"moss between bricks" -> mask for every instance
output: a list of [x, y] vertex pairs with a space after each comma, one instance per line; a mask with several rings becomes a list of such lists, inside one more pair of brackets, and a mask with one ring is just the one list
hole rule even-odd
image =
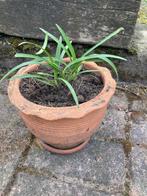
[[20, 52], [33, 53], [37, 50], [36, 49], [34, 46], [29, 45], [25, 45], [19, 46], [20, 43], [24, 41], [30, 41], [38, 44], [40, 42], [37, 40], [33, 40], [31, 39], [27, 40], [22, 38], [10, 36], [5, 35], [1, 38], [0, 45], [0, 49], [1, 47], [0, 53], [0, 57], [13, 57], [15, 55], [16, 51]]
[[147, 24], [147, 8], [143, 9], [139, 11], [139, 15], [138, 22], [141, 24]]
[[138, 14], [138, 18], [137, 22], [141, 24], [147, 24], [147, 2], [146, 0], [144, 4], [146, 5], [142, 5], [140, 10]]

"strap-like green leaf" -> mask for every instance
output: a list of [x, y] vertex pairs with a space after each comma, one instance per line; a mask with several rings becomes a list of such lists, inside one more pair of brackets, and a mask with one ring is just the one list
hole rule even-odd
[[98, 72], [98, 70], [83, 70], [85, 71], [80, 71], [78, 75], [86, 73]]
[[54, 80], [52, 81], [49, 80], [47, 81], [37, 78], [34, 79], [36, 80], [50, 86], [54, 86], [53, 87], [55, 86]]
[[59, 63], [65, 65], [66, 67], [66, 63], [61, 59], [60, 60], [54, 57], [53, 56], [54, 63], [55, 61], [58, 65]]
[[109, 64], [112, 68], [116, 74], [117, 78], [118, 81], [118, 74], [115, 64], [109, 59], [105, 57], [102, 59]]
[[[39, 53], [38, 53], [39, 51], [42, 51], [46, 53], [47, 56], [49, 57], [50, 61], [52, 61], [52, 57], [51, 54], [48, 51], [39, 45], [35, 43], [32, 43], [32, 42], [23, 42], [19, 44], [20, 47], [21, 45], [28, 44], [28, 45], [32, 45], [35, 46], [37, 48], [41, 49], [39, 50], [36, 54], [39, 54]], [[41, 54], [41, 53], [40, 54]]]
[[13, 68], [8, 72], [7, 71], [7, 75], [6, 73], [1, 79], [0, 82], [7, 78], [12, 74], [21, 68], [27, 65], [36, 64], [40, 64], [40, 62], [36, 60], [34, 60], [30, 61], [24, 62], [18, 65]]
[[49, 35], [45, 34], [45, 37], [43, 45], [41, 48], [36, 54], [42, 54], [45, 50], [47, 48], [48, 42], [48, 36]]
[[[108, 58], [112, 58], [126, 61], [128, 60], [124, 58], [116, 55], [106, 54], [100, 54], [100, 55]], [[97, 55], [97, 54], [96, 53], [96, 55]]]
[[60, 35], [59, 41], [57, 45], [55, 57], [57, 57], [55, 58], [59, 60], [58, 65], [59, 67], [61, 62], [59, 61], [62, 60], [61, 57], [61, 52], [62, 46], [61, 48], [62, 41], [62, 37]]
[[75, 91], [71, 84], [66, 80], [62, 78], [57, 78], [60, 80], [64, 83], [65, 83], [65, 84], [68, 88], [72, 95], [75, 102], [78, 107], [79, 107], [79, 104], [77, 96]]
[[[64, 49], [61, 54], [61, 58], [62, 60], [66, 52]], [[66, 44], [65, 48], [68, 49], [68, 46]], [[73, 42], [71, 41], [70, 41], [71, 43]]]
[[20, 78], [18, 79], [22, 79], [29, 78], [34, 79], [43, 83], [51, 86], [55, 86], [54, 81], [55, 80], [50, 80], [43, 76], [42, 76], [35, 74], [24, 74], [22, 75], [16, 75], [10, 78], [10, 80], [14, 80]]
[[64, 72], [70, 67], [75, 65], [75, 64], [79, 63], [80, 66], [80, 62], [81, 63], [85, 61], [93, 60], [95, 62], [99, 61], [99, 59], [104, 61], [108, 63], [113, 69], [115, 72], [118, 78], [118, 75], [117, 70], [113, 62], [105, 56], [100, 54], [91, 54], [93, 55], [85, 56], [83, 58], [83, 56], [75, 60], [70, 63], [65, 67]]
[[48, 61], [50, 60], [46, 57], [41, 57], [36, 55], [28, 54], [20, 53], [16, 53], [15, 57], [24, 58], [34, 58], [35, 60], [39, 60], [43, 62], [47, 62], [47, 65], [52, 68], [56, 70], [60, 70], [59, 69], [58, 65], [54, 62]]
[[71, 58], [71, 54], [69, 52], [65, 47], [63, 44], [59, 43], [59, 40], [53, 35], [45, 30], [41, 28], [39, 29], [46, 34], [53, 40], [58, 44], [61, 45], [62, 49], [65, 50], [67, 55]]
[[47, 79], [43, 76], [38, 75], [40, 74], [36, 75], [38, 74], [25, 74], [21, 75], [15, 75], [8, 80], [12, 80], [20, 78], [20, 79], [27, 78], [37, 78], [46, 80]]
[[107, 36], [99, 42], [96, 44], [82, 55], [85, 56], [92, 52], [92, 51], [101, 45], [105, 42], [107, 41], [113, 37], [120, 32], [124, 30], [125, 29], [121, 27], [121, 28], [118, 29]]
[[59, 41], [57, 45], [55, 57], [58, 59], [59, 59], [62, 47], [61, 48], [62, 41], [62, 37], [60, 35], [59, 40]]
[[42, 76], [51, 77], [53, 78], [54, 76], [52, 74], [41, 72], [34, 72], [37, 74]]
[[79, 64], [84, 61], [96, 59], [97, 58], [98, 60], [98, 57], [94, 57], [91, 55], [87, 56], [83, 56], [72, 61], [64, 68], [64, 72], [65, 71], [72, 66], [77, 65], [75, 64]]
[[77, 58], [76, 57], [75, 51], [73, 46], [72, 45], [70, 40], [64, 31], [60, 26], [56, 24], [56, 25], [64, 40], [67, 45], [69, 50], [71, 54], [73, 59]]
[[41, 57], [36, 55], [28, 54], [21, 53], [17, 53], [16, 52], [15, 57], [20, 58], [32, 58], [44, 61], [47, 61], [47, 58]]

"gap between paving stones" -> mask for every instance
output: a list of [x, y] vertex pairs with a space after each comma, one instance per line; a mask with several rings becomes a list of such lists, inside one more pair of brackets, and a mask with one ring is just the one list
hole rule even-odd
[[[44, 169], [41, 173], [34, 168], [24, 167], [21, 166], [20, 163], [23, 163], [25, 160], [29, 151], [30, 147], [33, 142], [33, 136], [29, 145], [28, 145], [19, 158], [19, 160], [14, 172], [4, 192], [5, 195], [7, 195], [13, 186], [14, 183], [17, 177], [17, 174], [21, 172], [23, 172], [27, 173], [31, 175], [35, 175], [33, 174], [39, 175], [55, 179], [64, 182], [73, 184], [73, 181], [77, 183], [83, 179], [64, 177], [66, 176], [56, 176], [51, 174], [53, 173], [50, 173], [46, 176], [46, 172], [47, 173]], [[134, 144], [130, 143], [130, 120], [128, 116], [128, 111], [125, 110], [126, 114], [126, 115], [128, 119], [126, 123], [125, 130], [125, 139], [121, 139], [113, 138], [115, 139], [109, 138], [99, 138], [99, 141], [106, 141], [119, 143], [123, 144], [125, 154], [126, 158], [126, 170], [127, 176], [126, 174], [125, 189], [125, 194], [129, 194], [130, 188], [130, 175], [131, 161], [129, 155], [132, 147], [136, 145], [137, 144]], [[106, 191], [105, 188], [106, 188], [105, 185], [98, 185], [90, 181], [85, 181], [84, 179], [84, 183], [86, 187], [90, 187], [95, 189], [99, 191]], [[112, 192], [114, 193], [114, 189], [112, 190], [111, 187], [107, 187], [107, 193], [109, 189], [110, 194]], [[129, 107], [127, 108], [131, 108], [133, 101], [130, 101], [128, 98], [129, 102]], [[139, 147], [143, 147], [144, 149], [144, 145]]]
[[126, 167], [125, 165], [126, 171], [125, 186], [125, 190], [124, 195], [129, 195], [129, 194], [131, 187], [131, 177], [130, 173], [131, 169], [130, 154], [132, 147], [132, 145], [130, 141], [130, 124], [128, 116], [128, 112], [126, 112], [126, 120], [125, 131], [124, 129], [125, 133], [125, 140], [123, 142], [123, 147], [125, 155], [126, 163]]
[[[17, 174], [21, 172], [28, 173], [29, 175], [42, 176], [49, 178], [56, 179], [56, 180], [61, 182], [75, 184], [79, 184], [81, 180], [82, 181], [83, 181], [83, 179], [75, 178], [76, 177], [72, 178], [65, 176], [60, 176], [54, 175], [50, 172], [43, 169], [43, 170], [41, 169], [40, 171], [36, 171], [36, 168], [30, 167], [25, 167], [21, 165], [25, 160], [27, 156], [28, 152], [30, 148], [30, 146], [24, 153], [23, 155], [22, 153], [22, 157], [20, 160], [16, 170], [14, 171], [16, 172], [13, 177], [13, 181], [11, 183], [11, 187], [7, 190], [11, 191], [11, 188], [12, 188], [17, 177]], [[88, 188], [91, 188], [97, 191], [102, 191], [109, 193], [119, 193], [118, 191], [118, 187], [113, 185], [113, 187], [109, 186], [106, 186], [102, 184], [98, 184], [98, 185], [91, 181], [85, 180], [84, 179], [84, 186]], [[118, 143], [122, 143], [124, 148], [125, 143], [123, 142], [125, 141], [114, 139], [112, 139], [104, 138], [104, 141], [106, 141]], [[125, 191], [124, 189], [125, 194], [129, 192], [131, 190], [128, 187], [128, 181], [126, 178], [125, 185]], [[128, 160], [126, 166], [126, 168], [128, 164]], [[128, 157], [129, 156], [126, 156], [126, 160]], [[124, 150], [125, 152], [125, 147]], [[130, 183], [129, 186], [130, 187]], [[83, 183], [81, 184], [82, 185]]]
[[30, 142], [26, 147], [22, 153], [21, 154], [19, 158], [18, 157], [18, 161], [9, 180], [2, 194], [5, 196], [6, 194], [7, 196], [13, 186], [14, 183], [17, 175], [18, 173], [18, 167], [21, 161], [24, 160], [26, 159], [24, 158], [26, 158], [30, 148], [34, 140], [34, 136], [32, 135], [31, 134]]
[[145, 105], [143, 105], [145, 100], [145, 96], [144, 95], [143, 99], [138, 96], [136, 96], [137, 94], [136, 95], [130, 92], [126, 93], [128, 100], [128, 111], [126, 113], [127, 121], [125, 129], [126, 143], [124, 145], [124, 150], [126, 157], [126, 181], [125, 183], [126, 195], [130, 195], [130, 194], [132, 191], [131, 182], [132, 184], [132, 169], [133, 165], [131, 157], [131, 154], [133, 147], [138, 146], [144, 148], [146, 148], [146, 146], [132, 141], [131, 138], [132, 118], [131, 120], [130, 113], [134, 111], [134, 106], [133, 108], [134, 100], [139, 101], [139, 102], [141, 105], [141, 107], [139, 107], [139, 111], [146, 113], [146, 108], [142, 107]]
[[[95, 190], [96, 191], [110, 193], [120, 193], [117, 183], [116, 185], [107, 185], [107, 186], [103, 184], [96, 184], [98, 183], [91, 181], [93, 180], [88, 180], [80, 178], [74, 177], [68, 177], [64, 175], [57, 175], [51, 174], [53, 173], [48, 170], [43, 168], [44, 169], [37, 169], [31, 166], [32, 167], [23, 166], [23, 164], [26, 159], [28, 152], [27, 150], [27, 155], [26, 153], [25, 158], [22, 158], [19, 162], [18, 166], [16, 170], [16, 173], [14, 177], [15, 178], [11, 187], [12, 188], [16, 179], [18, 174], [23, 172], [24, 173], [34, 176], [39, 177], [50, 178], [48, 179], [56, 180], [58, 182], [68, 183], [77, 185], [77, 184], [82, 186], [84, 183], [84, 187], [86, 188], [90, 188]], [[8, 190], [11, 191], [11, 189]], [[63, 155], [58, 155], [61, 156]]]
[[76, 184], [63, 182], [59, 181], [55, 181], [50, 179], [42, 178], [44, 177], [39, 177], [31, 176], [25, 173], [19, 173], [17, 178], [16, 183], [12, 189], [12, 190], [9, 195], [12, 196], [18, 196], [20, 195], [20, 191], [23, 196], [27, 196], [31, 194], [32, 195], [41, 196], [39, 195], [48, 196], [60, 196], [64, 195], [69, 196], [74, 196], [78, 195], [89, 196], [108, 196], [113, 195], [118, 196], [122, 196], [122, 193], [107, 193], [103, 191], [99, 191], [95, 190], [92, 188], [88, 187], [88, 188], [83, 185], [85, 184]]
[[[77, 184], [82, 185], [84, 182], [84, 186], [87, 188], [91, 188], [95, 190], [95, 191], [102, 192], [111, 193], [115, 194], [120, 193], [116, 184], [116, 188], [113, 184], [113, 186], [108, 186], [101, 184], [97, 184], [89, 180], [81, 179], [74, 177], [69, 177], [60, 175], [60, 176], [52, 174], [52, 172], [48, 172], [50, 171], [44, 169], [38, 170], [36, 168], [30, 167], [24, 167], [23, 164], [27, 157], [29, 151], [34, 140], [34, 136], [32, 136], [30, 143], [25, 149], [20, 156], [16, 167], [15, 168], [13, 173], [3, 193], [4, 196], [9, 195], [10, 192], [14, 185], [16, 180], [19, 173], [23, 172], [30, 175], [38, 177], [37, 176], [48, 178], [60, 182], [71, 184]], [[110, 141], [115, 142], [117, 141], [111, 140], [108, 141], [112, 142]], [[119, 143], [119, 142], [120, 141], [116, 142]], [[104, 141], [106, 141], [105, 139]], [[59, 156], [61, 156], [60, 154]]]
[[[128, 101], [128, 108], [119, 108], [118, 106], [118, 110], [125, 111], [126, 118], [125, 133], [125, 139], [113, 138], [98, 138], [103, 141], [108, 141], [120, 143], [123, 145], [124, 152], [126, 157], [126, 175], [125, 186], [125, 190], [124, 194], [128, 196], [131, 191], [131, 180], [132, 174], [131, 176], [132, 161], [130, 157], [130, 153], [131, 153], [133, 147], [138, 146], [138, 147], [147, 149], [147, 145], [143, 144], [139, 144], [136, 142], [132, 142], [131, 140], [130, 131], [132, 126], [131, 122], [132, 120], [130, 117], [129, 113], [135, 111], [136, 108], [134, 109], [134, 100], [135, 100], [142, 106], [139, 106], [139, 111], [146, 113], [146, 109], [144, 106], [145, 97], [144, 95], [143, 99], [139, 96], [137, 96], [137, 93], [135, 93], [130, 90], [120, 89], [118, 87], [118, 90], [123, 91], [126, 93]], [[114, 108], [117, 109], [117, 107]], [[135, 106], [136, 107], [136, 104]]]
[[[37, 170], [36, 172], [36, 168], [30, 167], [24, 167], [24, 166], [22, 167], [17, 169], [17, 174], [19, 173], [23, 173], [31, 175], [29, 176], [44, 177], [46, 179], [50, 179], [54, 181], [65, 183], [76, 185], [78, 184], [79, 185], [83, 186], [83, 183], [85, 188], [90, 188], [96, 191], [100, 192], [111, 193], [122, 193], [121, 191], [119, 192], [118, 189], [117, 184], [115, 188], [114, 184], [112, 188], [112, 186], [106, 186], [102, 184], [97, 184], [89, 180], [85, 180], [74, 177], [68, 177], [63, 175], [61, 176], [55, 175], [50, 172], [43, 169]], [[17, 177], [18, 176], [16, 176], [15, 181]]]

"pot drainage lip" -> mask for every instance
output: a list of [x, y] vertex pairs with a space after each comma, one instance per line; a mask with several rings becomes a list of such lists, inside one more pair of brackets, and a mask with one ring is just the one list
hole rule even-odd
[[65, 154], [70, 154], [76, 152], [80, 150], [89, 142], [90, 138], [87, 139], [87, 140], [72, 148], [68, 149], [62, 149], [56, 148], [48, 144], [43, 142], [44, 141], [39, 140], [39, 141], [44, 148], [50, 152], [58, 154], [67, 155]]

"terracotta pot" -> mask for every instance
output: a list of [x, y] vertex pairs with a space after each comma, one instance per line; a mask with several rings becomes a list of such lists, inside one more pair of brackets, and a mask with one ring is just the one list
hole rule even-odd
[[[60, 107], [48, 107], [36, 104], [24, 98], [20, 92], [19, 87], [21, 79], [16, 79], [10, 82], [8, 88], [8, 95], [10, 100], [18, 109], [20, 114], [26, 125], [30, 130], [40, 141], [43, 146], [48, 150], [52, 152], [63, 154], [68, 154], [80, 150], [89, 140], [92, 135], [96, 130], [104, 117], [108, 104], [111, 98], [115, 91], [116, 84], [114, 80], [111, 75], [110, 71], [106, 68], [100, 67], [96, 63], [92, 62], [85, 62], [84, 65], [86, 69], [97, 69], [103, 80], [104, 86], [101, 92], [94, 98], [84, 103], [80, 104], [79, 108], [75, 105], [76, 106]], [[16, 73], [18, 74], [25, 74], [32, 71], [37, 69], [39, 65], [30, 65], [24, 68], [23, 68]], [[65, 61], [69, 61], [69, 59], [65, 59]]]

